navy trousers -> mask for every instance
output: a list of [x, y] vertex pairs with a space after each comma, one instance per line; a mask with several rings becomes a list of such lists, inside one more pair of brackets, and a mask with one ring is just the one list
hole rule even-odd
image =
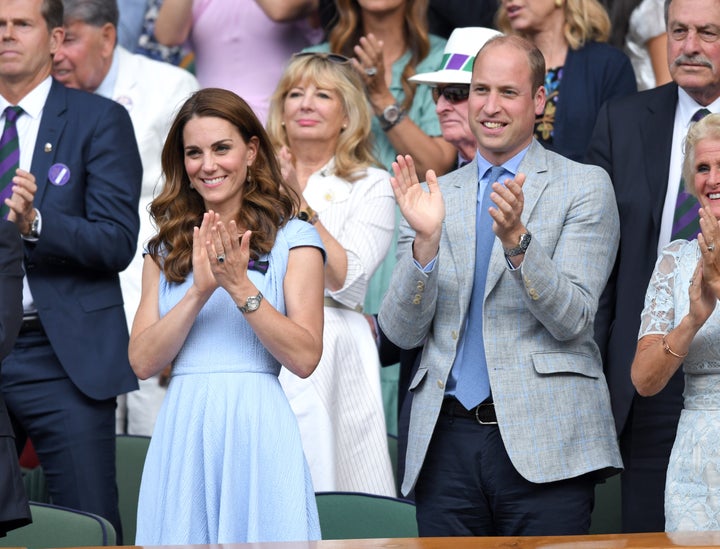
[[497, 425], [481, 425], [474, 419], [441, 413], [432, 436], [427, 455], [415, 488], [416, 511], [420, 537], [460, 536], [523, 536], [580, 535], [588, 533], [594, 501], [595, 476], [591, 474], [556, 482], [537, 484], [527, 481], [514, 468], [505, 450]]
[[112, 523], [118, 535], [118, 544], [122, 544], [122, 531], [118, 507], [115, 461], [115, 398], [100, 401], [92, 399], [81, 393], [68, 377], [45, 336], [40, 332], [20, 335], [11, 353], [2, 363], [1, 388], [15, 432], [18, 454], [23, 449], [27, 436], [31, 439], [45, 474], [49, 493], [54, 504], [89, 512], [102, 516]]

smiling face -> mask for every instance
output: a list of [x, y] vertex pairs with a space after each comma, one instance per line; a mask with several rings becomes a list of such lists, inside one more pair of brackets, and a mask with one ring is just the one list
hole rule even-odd
[[5, 92], [7, 85], [20, 90], [20, 98], [32, 89], [50, 74], [52, 63], [52, 56], [57, 50], [63, 38], [63, 29], [59, 27], [49, 30], [41, 11], [42, 0], [1, 0], [0, 5], [0, 82], [6, 99], [11, 100]]
[[341, 132], [348, 121], [341, 100], [337, 91], [311, 83], [305, 82], [292, 87], [286, 95], [283, 106], [283, 121], [290, 146], [294, 147], [293, 143], [313, 141], [327, 146], [328, 150], [333, 154]]
[[528, 54], [510, 42], [492, 42], [480, 51], [475, 62], [468, 105], [470, 126], [478, 142], [478, 149], [484, 158], [495, 165], [499, 165], [514, 156], [529, 144], [532, 140], [536, 115], [542, 114], [545, 103], [545, 90], [541, 85], [533, 91], [532, 76]]
[[696, 196], [699, 197], [702, 207], [709, 207], [712, 213], [716, 218], [720, 219], [720, 139], [716, 138], [708, 138], [698, 141], [695, 147], [694, 164], [694, 188]]
[[246, 144], [236, 127], [225, 119], [214, 117], [193, 117], [186, 124], [183, 130], [184, 164], [191, 185], [203, 198], [206, 208], [220, 212], [223, 217], [236, 215], [242, 203], [242, 191], [247, 177], [248, 167], [254, 162], [258, 148], [258, 138], [254, 137]]
[[701, 105], [707, 105], [720, 96], [720, 2], [716, 0], [672, 0], [669, 6], [668, 15], [668, 56], [670, 72], [673, 80]]
[[89, 92], [93, 92], [100, 86], [111, 67], [116, 38], [116, 32], [114, 26], [109, 23], [99, 27], [79, 21], [72, 21], [65, 25], [65, 39], [55, 55], [53, 61], [53, 76], [68, 87], [82, 89]]

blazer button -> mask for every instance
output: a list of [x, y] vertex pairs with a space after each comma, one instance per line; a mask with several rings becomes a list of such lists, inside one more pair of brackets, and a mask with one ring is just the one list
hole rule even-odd
[[458, 335], [457, 331], [453, 330], [451, 333], [451, 336], [453, 340], [457, 340], [458, 339]]
[[421, 302], [422, 298], [420, 294], [416, 294], [413, 299], [413, 304], [415, 305], [419, 305]]
[[424, 282], [422, 281], [418, 281], [416, 288], [418, 292], [423, 292], [424, 290]]
[[539, 295], [535, 289], [530, 289], [529, 292], [530, 297], [534, 300], [538, 300], [539, 299]]
[[444, 382], [442, 380], [438, 379], [437, 382], [438, 388], [443, 389], [444, 389]]

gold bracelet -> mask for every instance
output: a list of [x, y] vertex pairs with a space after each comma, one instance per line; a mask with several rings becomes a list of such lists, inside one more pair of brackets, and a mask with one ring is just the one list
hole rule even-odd
[[687, 356], [688, 353], [683, 354], [679, 354], [673, 351], [670, 347], [666, 340], [666, 335], [668, 334], [664, 334], [662, 338], [663, 347], [666, 354], [669, 354], [677, 358], [681, 359]]

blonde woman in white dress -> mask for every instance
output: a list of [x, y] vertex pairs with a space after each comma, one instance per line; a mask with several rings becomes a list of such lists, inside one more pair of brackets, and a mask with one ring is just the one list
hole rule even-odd
[[370, 126], [371, 120], [361, 81], [347, 59], [339, 55], [320, 53], [305, 53], [294, 56], [286, 69], [271, 100], [268, 122], [268, 131], [279, 153], [286, 183], [296, 188], [302, 198], [300, 217], [315, 226], [326, 250], [323, 355], [316, 371], [307, 379], [301, 379], [287, 371], [281, 372], [280, 379], [299, 422], [304, 447], [316, 491], [354, 491], [393, 496], [396, 492], [388, 450], [376, 343], [361, 310], [369, 280], [389, 250], [394, 226], [395, 205], [388, 172], [374, 167]]

